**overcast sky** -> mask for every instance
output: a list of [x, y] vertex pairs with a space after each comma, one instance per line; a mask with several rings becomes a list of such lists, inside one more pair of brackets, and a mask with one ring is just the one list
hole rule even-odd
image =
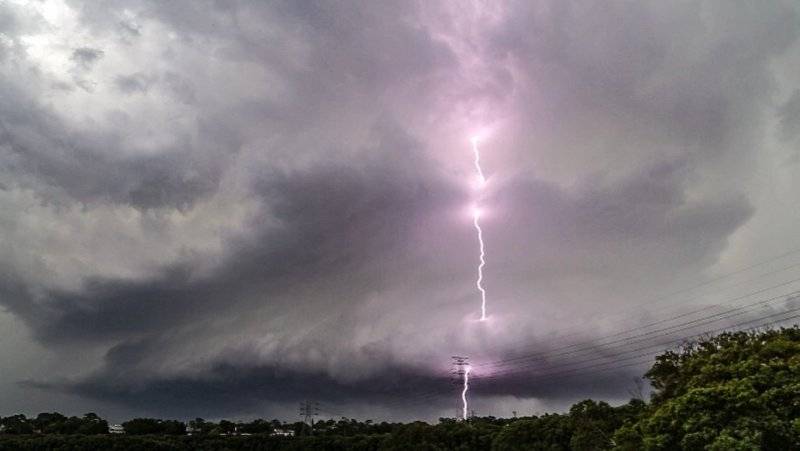
[[[452, 417], [460, 407], [460, 387], [450, 384], [450, 355], [467, 355], [473, 363], [471, 402], [478, 414], [509, 415], [560, 409], [587, 396], [619, 403], [629, 398], [653, 353], [689, 336], [790, 311], [800, 272], [800, 169], [800, 7], [788, 1], [270, 1], [0, 1], [0, 415], [56, 410], [76, 415], [91, 410], [116, 421], [139, 415], [186, 418], [296, 418], [298, 400], [318, 400], [326, 414], [393, 419]], [[478, 321], [480, 301], [475, 285], [478, 250], [470, 205], [481, 205], [489, 321]], [[469, 138], [477, 133], [487, 184], [478, 191]], [[749, 305], [730, 316], [730, 306]]]

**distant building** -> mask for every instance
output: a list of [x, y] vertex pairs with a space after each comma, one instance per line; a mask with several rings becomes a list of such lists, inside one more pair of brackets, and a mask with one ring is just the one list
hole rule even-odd
[[269, 435], [276, 436], [292, 437], [295, 435], [295, 431], [293, 430], [280, 429], [276, 429]]
[[114, 434], [123, 434], [126, 432], [125, 431], [123, 426], [118, 424], [114, 424], [109, 426], [109, 433]]

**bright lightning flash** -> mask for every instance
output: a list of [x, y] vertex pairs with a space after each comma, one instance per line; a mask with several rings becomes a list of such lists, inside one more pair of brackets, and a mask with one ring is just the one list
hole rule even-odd
[[480, 163], [480, 153], [478, 147], [478, 138], [473, 136], [470, 139], [474, 156], [474, 164], [478, 177], [481, 187], [486, 181], [481, 168]]
[[462, 411], [462, 416], [463, 420], [467, 420], [468, 416], [468, 403], [466, 395], [469, 389], [469, 375], [471, 367], [467, 364], [464, 368], [463, 376], [464, 376], [463, 382], [462, 399], [463, 406]]
[[[476, 286], [481, 295], [481, 314], [480, 321], [486, 321], [486, 292], [483, 286], [483, 269], [485, 265], [485, 251], [481, 227], [479, 221], [481, 211], [477, 206], [473, 206], [472, 210], [473, 216], [473, 224], [476, 230], [479, 244], [479, 258], [480, 262], [478, 266], [478, 276], [476, 282]], [[480, 155], [478, 147], [478, 137], [472, 137], [471, 140], [474, 157], [474, 163], [478, 177], [479, 183], [479, 187], [482, 188], [486, 181], [480, 165]]]

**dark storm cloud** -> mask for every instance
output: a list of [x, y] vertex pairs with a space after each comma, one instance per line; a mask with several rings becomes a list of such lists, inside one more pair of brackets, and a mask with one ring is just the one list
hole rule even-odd
[[[41, 339], [54, 343], [99, 339], [106, 340], [154, 334], [186, 322], [201, 320], [223, 305], [226, 313], [247, 311], [248, 303], [264, 303], [309, 278], [320, 279], [343, 276], [342, 271], [356, 270], [374, 258], [389, 252], [407, 241], [410, 228], [417, 219], [458, 200], [454, 187], [442, 183], [431, 165], [419, 153], [419, 144], [391, 127], [378, 127], [381, 147], [368, 156], [364, 167], [328, 165], [303, 171], [271, 172], [259, 177], [252, 192], [262, 201], [262, 213], [252, 220], [257, 235], [229, 243], [229, 255], [210, 274], [194, 275], [191, 261], [160, 268], [156, 277], [133, 281], [121, 279], [87, 279], [78, 292], [52, 292], [39, 302], [39, 312], [29, 317]], [[259, 222], [277, 224], [259, 229]], [[247, 293], [259, 292], [255, 300]], [[417, 170], [426, 166], [434, 170]]]
[[[687, 171], [684, 164], [658, 164], [611, 186], [603, 186], [603, 181], [590, 179], [575, 193], [569, 193], [545, 183], [536, 184], [518, 180], [498, 195], [497, 201], [500, 207], [505, 207], [515, 220], [529, 223], [535, 221], [543, 223], [542, 228], [552, 234], [563, 234], [556, 242], [562, 244], [567, 236], [586, 242], [615, 240], [624, 241], [645, 241], [673, 236], [677, 238], [685, 234], [697, 237], [696, 233], [705, 233], [714, 238], [724, 237], [741, 224], [752, 212], [746, 198], [738, 197], [725, 202], [710, 202], [691, 208], [686, 198], [685, 181]], [[535, 211], [545, 211], [554, 213], [546, 216], [535, 217]], [[525, 210], [513, 209], [514, 204], [532, 207]]]
[[[294, 403], [303, 399], [315, 399], [335, 412], [342, 410], [342, 403], [367, 402], [380, 406], [385, 405], [400, 412], [410, 408], [417, 412], [419, 418], [435, 412], [437, 403], [451, 404], [459, 389], [452, 376], [431, 373], [412, 368], [397, 368], [387, 367], [380, 373], [351, 384], [343, 383], [322, 372], [296, 372], [273, 366], [251, 367], [244, 363], [238, 362], [232, 365], [220, 364], [203, 372], [201, 376], [170, 377], [151, 380], [128, 380], [120, 373], [100, 373], [75, 383], [52, 384], [26, 381], [25, 385], [47, 390], [55, 390], [103, 400], [111, 400], [154, 415], [183, 417], [235, 415], [244, 411], [257, 411], [265, 402]], [[574, 374], [542, 381], [525, 377], [505, 377], [484, 385], [480, 380], [473, 386], [473, 396], [513, 395], [518, 396], [532, 396], [555, 400], [572, 400], [589, 390], [598, 397], [618, 399], [628, 397], [636, 387], [634, 380], [641, 376], [641, 368], [624, 368], [611, 372]]]
[[[232, 415], [245, 411], [255, 411], [266, 403], [292, 403], [300, 399], [314, 399], [333, 409], [343, 404], [365, 402], [388, 406], [399, 411], [411, 408], [420, 413], [437, 408], [430, 404], [451, 398], [459, 388], [457, 378], [448, 372], [432, 372], [427, 369], [388, 363], [378, 372], [354, 382], [340, 381], [317, 369], [293, 370], [277, 365], [254, 364], [259, 356], [240, 350], [231, 350], [224, 358], [199, 372], [189, 374], [152, 377], [135, 364], [153, 353], [162, 344], [146, 340], [117, 346], [108, 352], [104, 369], [78, 381], [43, 382], [29, 380], [21, 383], [26, 386], [75, 394], [92, 398], [117, 402], [145, 412], [174, 415], [178, 417]], [[562, 375], [539, 377], [517, 374], [502, 374], [485, 379], [478, 377], [473, 381], [473, 394], [484, 396], [532, 396], [555, 400], [572, 400], [588, 389], [602, 397], [625, 398], [636, 385], [634, 380], [641, 376], [641, 367], [623, 366], [617, 369], [606, 365], [598, 371], [569, 371]], [[574, 367], [574, 362], [566, 361], [568, 371]], [[374, 358], [386, 358], [378, 353]]]
[[314, 399], [328, 406], [338, 406], [344, 400], [366, 400], [402, 407], [419, 392], [429, 393], [430, 400], [450, 395], [453, 390], [452, 381], [446, 376], [436, 377], [407, 368], [385, 368], [384, 372], [369, 379], [350, 384], [344, 384], [331, 378], [323, 372], [296, 372], [276, 366], [251, 367], [237, 361], [236, 365], [218, 364], [204, 372], [201, 376], [172, 377], [152, 380], [130, 380], [120, 373], [100, 373], [74, 384], [48, 384], [26, 381], [23, 385], [49, 390], [58, 390], [89, 397], [119, 402], [145, 412], [182, 417], [203, 416], [236, 415], [244, 411], [255, 411], [266, 401], [277, 403], [293, 403], [300, 399]]
[[[290, 403], [300, 399], [316, 399], [333, 411], [343, 403], [369, 403], [388, 406], [400, 412], [411, 407], [418, 417], [437, 413], [429, 411], [433, 404], [452, 398], [460, 383], [449, 372], [434, 372], [424, 368], [388, 363], [378, 372], [354, 382], [341, 381], [315, 369], [296, 371], [277, 365], [257, 365], [258, 355], [254, 350], [231, 350], [212, 366], [191, 374], [153, 377], [136, 365], [164, 343], [144, 340], [115, 346], [106, 355], [106, 368], [82, 380], [53, 382], [25, 381], [23, 385], [118, 402], [145, 412], [164, 412], [181, 417], [235, 414], [244, 411], [257, 411], [265, 402]], [[511, 396], [530, 397], [567, 402], [579, 398], [588, 391], [599, 397], [617, 399], [642, 395], [641, 375], [663, 349], [677, 349], [705, 335], [710, 326], [698, 324], [688, 328], [694, 334], [687, 340], [686, 326], [674, 321], [663, 333], [638, 332], [637, 339], [615, 344], [607, 339], [605, 344], [589, 340], [577, 346], [563, 346], [550, 350], [545, 347], [526, 349], [527, 355], [514, 357], [516, 366], [484, 369], [480, 365], [472, 371], [471, 393], [473, 397]], [[727, 306], [712, 316], [715, 331], [728, 327], [755, 327], [769, 323], [764, 312], [731, 309]], [[773, 321], [797, 313], [799, 298], [795, 297], [768, 309]], [[376, 353], [375, 358], [387, 357]]]
[[[5, 164], [1, 171], [24, 187], [35, 187], [42, 190], [45, 197], [56, 198], [59, 192], [65, 192], [74, 200], [90, 204], [110, 202], [129, 204], [142, 209], [166, 206], [177, 208], [185, 208], [201, 197], [214, 191], [228, 156], [237, 150], [237, 143], [218, 124], [210, 124], [200, 132], [208, 147], [204, 149], [193, 148], [187, 135], [185, 142], [156, 155], [114, 155], [106, 150], [119, 148], [120, 130], [73, 131], [52, 114], [37, 105], [35, 101], [11, 83], [0, 87], [0, 97], [6, 99], [0, 107], [0, 154]], [[198, 161], [200, 151], [209, 152], [217, 158], [213, 161]]]
[[[329, 310], [339, 297], [363, 298], [366, 292], [388, 282], [379, 259], [386, 258], [408, 241], [414, 223], [462, 201], [452, 186], [432, 184], [436, 177], [431, 172], [418, 173], [413, 169], [427, 166], [414, 157], [414, 143], [401, 136], [389, 142], [400, 144], [375, 156], [367, 171], [329, 166], [302, 173], [273, 174], [259, 180], [256, 192], [270, 203], [264, 207], [280, 221], [277, 230], [266, 230], [243, 245], [234, 245], [229, 258], [213, 274], [193, 278], [190, 265], [161, 269], [159, 278], [136, 281], [114, 280], [89, 280], [79, 293], [51, 293], [31, 319], [41, 340], [62, 346], [69, 342], [124, 340], [107, 353], [103, 371], [87, 380], [50, 387], [70, 392], [128, 403], [133, 407], [167, 408], [180, 400], [183, 414], [200, 407], [206, 413], [216, 402], [223, 406], [257, 402], [290, 400], [291, 396], [311, 396], [331, 402], [340, 399], [376, 402], [384, 395], [373, 389], [391, 382], [396, 392], [429, 389], [437, 393], [447, 393], [447, 384], [436, 371], [401, 366], [382, 370], [354, 384], [333, 379], [313, 367], [274, 379], [278, 367], [252, 367], [259, 360], [234, 348], [214, 357], [222, 366], [201, 370], [190, 376], [150, 376], [146, 370], [153, 357], [176, 340], [175, 331], [215, 316], [234, 315], [273, 302], [310, 278], [316, 281], [342, 278], [369, 263], [375, 268], [351, 280], [357, 290], [327, 292]], [[517, 210], [504, 220], [511, 230], [534, 228], [548, 247], [537, 252], [550, 253], [578, 240], [601, 242], [651, 240], [656, 235], [670, 235], [678, 252], [670, 265], [692, 262], [719, 249], [723, 237], [746, 219], [750, 211], [746, 202], [699, 206], [684, 212], [677, 167], [657, 168], [622, 186], [602, 192], [591, 191], [583, 196], [572, 196], [547, 183], [528, 184], [520, 181], [497, 193], [494, 201], [499, 208], [526, 205], [530, 210]], [[601, 378], [573, 375], [566, 379], [529, 380], [530, 376], [499, 376], [497, 388], [488, 387], [484, 394], [546, 397], [555, 400], [579, 396], [591, 379], [593, 394], [624, 396], [636, 368], [605, 374]], [[680, 253], [690, 251], [679, 242], [686, 234], [693, 236], [690, 257]], [[392, 357], [378, 346], [373, 358], [390, 362]], [[547, 217], [525, 215], [525, 211], [559, 212]], [[528, 253], [531, 248], [517, 243], [516, 252]], [[305, 344], [312, 349], [319, 338], [310, 336]], [[316, 379], [315, 390], [300, 389]], [[528, 350], [547, 353], [547, 347]], [[624, 387], [611, 383], [624, 380]], [[147, 374], [141, 382], [136, 375]], [[179, 335], [178, 341], [192, 338]], [[603, 345], [593, 352], [603, 353]], [[257, 291], [256, 299], [247, 295]], [[568, 359], [560, 365], [574, 364]]]
[[[777, 115], [781, 136], [789, 142], [798, 135], [798, 94], [773, 109], [770, 63], [798, 37], [797, 13], [784, 3], [738, 9], [723, 3], [508, 2], [495, 7], [399, 2], [106, 2], [92, 6], [75, 1], [73, 6], [82, 44], [65, 58], [93, 76], [91, 92], [50, 88], [67, 85], [57, 63], [17, 56], [21, 72], [0, 65], [0, 158], [4, 205], [38, 216], [24, 222], [0, 213], [0, 230], [48, 244], [43, 256], [0, 240], [0, 304], [29, 326], [35, 340], [50, 349], [100, 349], [90, 371], [64, 378], [28, 378], [27, 386], [119, 403], [134, 410], [161, 414], [218, 416], [256, 410], [262, 403], [314, 398], [333, 404], [388, 404], [430, 392], [432, 411], [453, 389], [441, 368], [453, 352], [474, 352], [487, 360], [541, 353], [546, 364], [578, 369], [587, 355], [556, 356], [563, 317], [586, 315], [580, 338], [590, 343], [602, 334], [598, 319], [610, 306], [635, 306], [641, 295], [705, 273], [731, 244], [732, 236], [758, 214], [757, 198], [741, 182], [751, 171], [768, 113]], [[469, 157], [460, 113], [478, 110], [469, 120], [506, 121], [486, 142], [485, 236], [490, 252], [486, 279], [497, 324], [477, 345], [472, 333], [475, 238], [462, 212], [469, 203]], [[585, 396], [625, 397], [641, 367], [621, 367], [600, 373], [578, 372], [560, 377], [510, 374], [478, 375], [475, 394], [568, 401]], [[123, 270], [106, 271], [91, 244], [73, 249], [68, 244], [105, 226], [147, 251], [146, 259], [120, 252], [111, 260]], [[0, 8], [0, 29], [16, 46], [37, 21]], [[614, 349], [601, 344], [586, 351], [613, 365]], [[0, 38], [0, 64], [13, 56]], [[233, 204], [248, 210], [239, 216], [224, 208]], [[67, 214], [77, 205], [82, 223]]]
[[[39, 337], [52, 343], [62, 343], [76, 340], [115, 339], [152, 334], [183, 323], [200, 320], [222, 304], [228, 312], [245, 311], [249, 302], [262, 303], [310, 277], [317, 279], [339, 277], [375, 259], [385, 258], [408, 241], [415, 222], [464, 202], [456, 187], [439, 182], [435, 170], [420, 171], [416, 168], [437, 167], [424, 160], [413, 141], [392, 131], [383, 144], [389, 147], [371, 155], [365, 167], [325, 166], [297, 172], [275, 172], [259, 177], [253, 192], [262, 200], [263, 213], [252, 220], [253, 224], [277, 221], [276, 227], [264, 227], [256, 235], [228, 243], [229, 255], [209, 274], [193, 275], [192, 262], [184, 262], [159, 269], [156, 277], [133, 281], [122, 279], [88, 279], [78, 292], [51, 292], [41, 303]], [[491, 200], [496, 209], [508, 212], [501, 221], [511, 230], [534, 229], [542, 241], [534, 244], [539, 250], [510, 240], [514, 247], [503, 251], [507, 255], [554, 252], [571, 244], [587, 251], [596, 242], [672, 242], [676, 253], [669, 265], [690, 263], [719, 251], [725, 237], [748, 218], [752, 210], [744, 199], [685, 207], [679, 167], [657, 167], [626, 183], [603, 190], [591, 188], [579, 195], [569, 194], [549, 183], [518, 180], [498, 191]], [[248, 292], [259, 291], [260, 298], [248, 300]], [[685, 236], [693, 236], [691, 245], [680, 244]], [[380, 285], [380, 272], [370, 277]], [[547, 215], [529, 214], [544, 211], [553, 213]], [[494, 242], [504, 243], [500, 235]]]

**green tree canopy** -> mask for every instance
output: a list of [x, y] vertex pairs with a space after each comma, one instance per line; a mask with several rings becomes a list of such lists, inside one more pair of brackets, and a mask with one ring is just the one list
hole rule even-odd
[[800, 334], [800, 329], [795, 327], [771, 331], [727, 333], [688, 344], [678, 351], [670, 351], [660, 355], [647, 375], [656, 390], [647, 413], [635, 424], [624, 427], [617, 432], [615, 439], [620, 449], [671, 450], [718, 450], [751, 449], [778, 450], [800, 449]]

